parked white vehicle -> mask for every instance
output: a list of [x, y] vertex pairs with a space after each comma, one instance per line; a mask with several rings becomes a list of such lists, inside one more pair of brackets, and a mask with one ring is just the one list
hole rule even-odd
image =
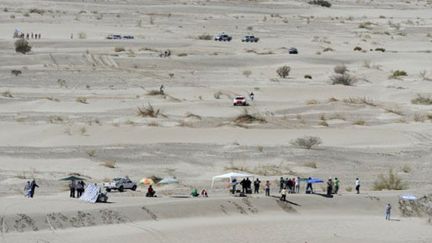
[[123, 178], [114, 178], [112, 182], [106, 183], [104, 183], [104, 187], [108, 193], [109, 192], [112, 190], [117, 190], [121, 192], [122, 192], [126, 189], [129, 189], [135, 191], [137, 187], [137, 184], [129, 179], [130, 178], [127, 177]]

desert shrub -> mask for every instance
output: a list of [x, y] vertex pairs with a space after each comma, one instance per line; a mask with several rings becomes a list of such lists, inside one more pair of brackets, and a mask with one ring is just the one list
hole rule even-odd
[[27, 12], [23, 14], [23, 16], [28, 17], [30, 17], [30, 14]]
[[121, 47], [115, 47], [114, 50], [116, 52], [124, 52], [125, 50], [125, 48]]
[[146, 117], [158, 117], [159, 113], [160, 115], [160, 111], [159, 109], [155, 109], [150, 103], [146, 106], [140, 107], [137, 108], [137, 113], [139, 116]]
[[105, 161], [101, 164], [104, 166], [108, 168], [116, 168], [116, 164], [117, 164], [115, 160], [108, 160], [106, 161]]
[[375, 51], [385, 52], [386, 50], [383, 48], [376, 48]]
[[373, 189], [377, 191], [386, 190], [403, 190], [408, 188], [407, 184], [404, 182], [402, 180], [396, 173], [394, 173], [392, 169], [390, 169], [387, 176], [386, 176], [382, 174], [378, 175], [378, 176], [373, 185]]
[[371, 29], [373, 24], [374, 23], [372, 23], [368, 21], [367, 22], [363, 22], [359, 24], [358, 28]]
[[63, 88], [63, 87], [67, 87], [66, 81], [62, 79], [58, 79], [57, 82], [59, 86]]
[[352, 86], [357, 80], [358, 79], [354, 76], [346, 73], [342, 74], [336, 74], [330, 77], [331, 80], [333, 85], [341, 85]]
[[2, 96], [8, 98], [13, 98], [13, 96], [11, 92], [9, 91], [4, 91], [3, 93], [2, 91]]
[[354, 189], [350, 186], [349, 186], [344, 189], [348, 192], [350, 192]]
[[25, 54], [28, 52], [30, 52], [32, 47], [31, 46], [28, 41], [22, 38], [15, 41], [15, 51], [20, 53]]
[[353, 125], [357, 125], [362, 126], [366, 125], [366, 121], [362, 120], [357, 120], [353, 122]]
[[79, 96], [81, 97], [77, 97], [76, 100], [78, 102], [84, 104], [88, 104], [87, 98], [85, 97]]
[[346, 66], [344, 65], [338, 65], [334, 67], [334, 72], [338, 74], [343, 74], [347, 72], [348, 70]]
[[189, 55], [186, 53], [180, 53], [176, 55], [179, 57], [184, 57]]
[[291, 144], [305, 149], [311, 149], [316, 146], [320, 145], [322, 142], [320, 138], [319, 137], [309, 136], [305, 136], [305, 137], [294, 139], [296, 140], [291, 141]]
[[147, 92], [147, 95], [152, 96], [164, 95], [165, 93], [163, 91], [159, 90], [151, 90]]
[[420, 113], [415, 113], [413, 119], [416, 122], [425, 122], [427, 118], [428, 117], [424, 114]]
[[417, 104], [428, 105], [432, 105], [432, 100], [431, 96], [426, 96], [421, 94], [417, 94], [417, 97], [411, 100], [412, 104]]
[[202, 34], [198, 36], [198, 39], [201, 40], [212, 40], [213, 38], [213, 36], [208, 34]]
[[307, 74], [305, 76], [304, 74], [304, 79], [312, 79], [312, 76]]
[[376, 107], [377, 105], [373, 100], [368, 98], [369, 97], [351, 97], [343, 99], [343, 102], [347, 104], [367, 105], [371, 106]]
[[78, 34], [78, 38], [81, 39], [86, 39], [87, 38], [87, 34], [84, 32], [79, 32]]
[[266, 120], [263, 118], [253, 114], [249, 114], [248, 110], [246, 109], [244, 109], [243, 113], [234, 118], [234, 123], [239, 124], [248, 124], [257, 122], [258, 123], [266, 123]]
[[42, 15], [45, 13], [45, 10], [41, 9], [33, 8], [29, 10], [29, 13], [36, 13]]
[[393, 78], [396, 79], [403, 76], [407, 76], [408, 75], [406, 71], [402, 70], [394, 70], [396, 71], [392, 71], [391, 76], [390, 74], [389, 78]]
[[291, 70], [292, 69], [288, 66], [284, 65], [284, 66], [279, 67], [276, 71], [278, 75], [282, 78], [284, 78], [288, 77]]
[[313, 168], [314, 169], [318, 168], [317, 163], [315, 162], [307, 162], [303, 165], [306, 167]]
[[248, 79], [249, 77], [252, 73], [253, 72], [249, 70], [245, 70], [244, 72], [243, 70], [243, 75], [247, 77]]
[[304, 103], [307, 105], [314, 105], [319, 104], [319, 101], [315, 99], [312, 99], [308, 100]]
[[96, 150], [93, 149], [91, 150], [86, 151], [86, 154], [90, 157], [95, 157], [96, 153]]
[[362, 51], [362, 48], [358, 46], [356, 46], [356, 48], [355, 46], [353, 50], [356, 51]]
[[408, 164], [404, 164], [401, 169], [401, 171], [403, 171], [405, 173], [409, 173], [413, 170], [411, 168]]
[[325, 48], [324, 47], [323, 52], [330, 52], [334, 51], [334, 49], [329, 47]]
[[21, 73], [22, 75], [22, 71], [20, 70], [13, 69], [12, 71], [11, 69], [11, 74], [15, 75], [16, 76], [20, 75]]
[[329, 8], [331, 7], [331, 3], [325, 0], [312, 0], [308, 2], [308, 3], [312, 5], [316, 5]]

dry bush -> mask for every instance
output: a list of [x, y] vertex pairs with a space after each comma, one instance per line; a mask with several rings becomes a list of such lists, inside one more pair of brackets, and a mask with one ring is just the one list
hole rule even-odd
[[409, 173], [413, 170], [411, 168], [408, 164], [404, 164], [401, 169], [401, 171], [403, 171], [405, 173]]
[[310, 99], [312, 100], [308, 100], [304, 103], [307, 105], [314, 105], [319, 104], [319, 101], [318, 101], [314, 99]]
[[348, 192], [350, 192], [354, 189], [350, 186], [349, 186], [344, 189]]
[[124, 52], [125, 50], [125, 48], [123, 47], [115, 47], [114, 50], [116, 52]]
[[80, 128], [80, 131], [81, 135], [86, 135], [87, 131], [86, 126], [85, 128], [84, 126]]
[[63, 123], [64, 121], [64, 119], [62, 117], [58, 116], [49, 116], [48, 118], [48, 122], [54, 124]]
[[334, 49], [330, 47], [327, 47], [323, 49], [323, 52], [333, 52], [334, 50]]
[[312, 76], [308, 74], [306, 74], [305, 76], [304, 74], [304, 79], [312, 79]]
[[315, 169], [319, 168], [318, 167], [316, 162], [308, 162], [304, 163], [304, 166], [307, 167]]
[[146, 117], [152, 117], [154, 118], [159, 116], [160, 115], [160, 111], [159, 109], [155, 109], [150, 103], [146, 106], [136, 108], [138, 109], [137, 113], [139, 116]]
[[85, 97], [84, 97], [80, 96], [82, 97], [77, 97], [76, 99], [76, 103], [77, 102], [84, 104], [88, 104], [87, 98]]
[[90, 157], [95, 157], [96, 153], [96, 151], [97, 150], [94, 149], [86, 151], [86, 154]]
[[258, 123], [266, 123], [266, 121], [264, 118], [256, 116], [257, 115], [249, 114], [249, 113], [247, 109], [244, 109], [242, 114], [241, 114], [238, 116], [233, 120], [234, 122], [235, 123], [239, 125], [244, 124], [249, 124], [257, 122]]
[[357, 125], [362, 126], [366, 125], [366, 121], [362, 120], [357, 120], [353, 122], [353, 125]]
[[335, 102], [340, 101], [336, 98], [334, 97], [330, 97], [332, 98], [329, 98], [328, 102]]
[[202, 119], [201, 116], [191, 113], [187, 113], [186, 116], [186, 118], [194, 118], [200, 120]]
[[164, 92], [160, 90], [151, 90], [147, 92], [147, 95], [151, 96], [155, 96], [164, 95]]
[[78, 34], [78, 38], [81, 39], [86, 39], [87, 38], [87, 34], [84, 32], [79, 32]]
[[348, 70], [346, 66], [344, 65], [338, 65], [334, 67], [334, 72], [337, 74], [345, 74]]
[[399, 107], [395, 106], [393, 107], [382, 107], [384, 110], [390, 113], [392, 113], [397, 115], [402, 116], [404, 115], [402, 111], [401, 111]]
[[13, 69], [12, 71], [11, 69], [11, 74], [15, 75], [16, 76], [20, 75], [21, 73], [22, 75], [22, 71], [20, 70]]
[[189, 55], [186, 53], [180, 53], [176, 55], [179, 57], [185, 57]]
[[252, 73], [253, 72], [249, 70], [245, 70], [245, 72], [244, 70], [242, 74], [248, 78], [249, 78], [249, 77]]
[[308, 2], [308, 3], [312, 5], [316, 5], [329, 8], [331, 7], [331, 3], [325, 0], [312, 0]]
[[425, 122], [427, 120], [427, 116], [425, 114], [419, 113], [415, 113], [413, 119], [416, 122]]
[[284, 65], [284, 66], [279, 67], [276, 71], [279, 76], [279, 77], [284, 78], [288, 77], [291, 70], [292, 69], [288, 66]]
[[391, 79], [397, 79], [404, 76], [407, 76], [407, 72], [406, 72], [402, 70], [394, 70], [396, 71], [392, 71], [391, 75], [388, 77]]
[[375, 51], [385, 52], [386, 51], [385, 48], [375, 48]]
[[417, 94], [417, 97], [411, 100], [412, 104], [430, 105], [432, 105], [432, 99], [430, 95], [426, 96], [421, 94]]
[[116, 168], [116, 164], [118, 163], [114, 160], [106, 160], [108, 161], [103, 161], [102, 165], [108, 168]]
[[370, 30], [371, 28], [372, 30], [372, 27], [373, 23], [368, 21], [367, 22], [363, 22], [358, 25], [358, 28], [362, 28]]
[[45, 13], [45, 10], [41, 9], [33, 8], [29, 10], [29, 13], [36, 13], [42, 15]]
[[358, 46], [356, 46], [356, 48], [355, 46], [353, 50], [356, 51], [362, 51], [362, 48]]
[[62, 88], [65, 87], [63, 88], [67, 88], [67, 86], [66, 81], [62, 79], [58, 79], [57, 81], [58, 85]]
[[213, 36], [209, 34], [202, 34], [198, 36], [198, 39], [201, 40], [212, 40], [213, 38]]
[[4, 91], [3, 93], [2, 91], [2, 96], [8, 98], [13, 98], [14, 97], [10, 91]]
[[262, 153], [264, 149], [264, 147], [260, 145], [258, 146], [257, 147], [258, 151]]
[[316, 146], [318, 146], [322, 143], [321, 138], [312, 136], [305, 136], [305, 137], [294, 139], [296, 140], [291, 141], [291, 144], [305, 149], [311, 149]]
[[408, 188], [408, 185], [404, 182], [402, 180], [396, 173], [394, 173], [392, 169], [390, 169], [387, 176], [380, 174], [377, 178], [373, 185], [373, 190], [379, 191], [384, 190], [403, 190]]
[[147, 126], [154, 127], [158, 127], [161, 125], [155, 121], [150, 121], [152, 122], [148, 122], [147, 125]]
[[376, 107], [377, 105], [373, 100], [366, 97], [351, 97], [343, 99], [343, 102], [347, 104], [362, 104], [370, 106]]
[[429, 77], [427, 72], [428, 71], [424, 70], [420, 72], [419, 75], [422, 80], [428, 81], [432, 81], [432, 78]]
[[15, 41], [15, 51], [18, 53], [26, 54], [26, 53], [30, 52], [32, 48], [28, 41], [22, 38], [21, 38]]
[[341, 85], [350, 86], [355, 85], [353, 84], [357, 82], [357, 78], [355, 76], [345, 73], [343, 74], [336, 74], [331, 76], [330, 78], [332, 82], [333, 85]]

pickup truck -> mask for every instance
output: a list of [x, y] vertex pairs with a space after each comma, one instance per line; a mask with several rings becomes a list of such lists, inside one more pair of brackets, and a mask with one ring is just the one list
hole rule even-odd
[[131, 189], [129, 190], [135, 191], [137, 187], [137, 184], [129, 179], [130, 178], [127, 177], [123, 178], [115, 178], [111, 181], [113, 182], [105, 183], [104, 182], [104, 187], [108, 193], [109, 192], [112, 190], [117, 190], [121, 192], [122, 192], [126, 189]]

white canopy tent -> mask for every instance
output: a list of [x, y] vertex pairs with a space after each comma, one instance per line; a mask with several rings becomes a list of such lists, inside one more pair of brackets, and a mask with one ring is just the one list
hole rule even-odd
[[230, 181], [230, 182], [235, 178], [252, 178], [253, 181], [255, 176], [247, 173], [243, 173], [231, 172], [226, 174], [215, 176], [212, 178], [212, 182], [211, 187], [213, 188], [215, 181], [215, 180], [220, 179], [229, 179]]

